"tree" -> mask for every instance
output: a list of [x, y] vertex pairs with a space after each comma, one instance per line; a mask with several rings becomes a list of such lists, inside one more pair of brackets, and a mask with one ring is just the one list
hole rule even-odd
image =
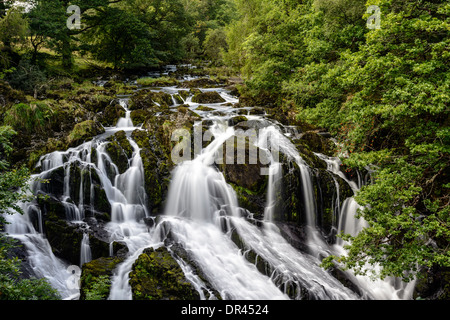
[[20, 204], [22, 202], [26, 202], [32, 200], [28, 194], [29, 188], [28, 184], [30, 177], [29, 170], [24, 167], [17, 169], [11, 169], [7, 156], [8, 157], [12, 150], [11, 138], [17, 133], [10, 127], [6, 126], [0, 126], [0, 149], [2, 152], [0, 158], [0, 225], [6, 223], [4, 216], [6, 214], [14, 214], [18, 213], [23, 214]]
[[132, 14], [120, 9], [111, 7], [108, 7], [97, 13], [96, 19], [100, 19], [102, 23], [86, 32], [81, 38], [87, 42], [84, 49], [93, 53], [94, 57], [102, 61], [112, 62], [115, 68], [135, 63], [139, 63], [145, 65], [154, 65], [158, 62], [151, 42], [150, 31], [146, 25]]
[[348, 165], [362, 169], [367, 166], [375, 168], [373, 183], [362, 188], [355, 199], [365, 208], [359, 213], [370, 225], [355, 237], [344, 236], [351, 243], [348, 247], [348, 255], [336, 259], [360, 273], [367, 273], [370, 265], [377, 264], [382, 267], [380, 275], [384, 277], [390, 275], [411, 279], [421, 268], [450, 268], [450, 254], [447, 245], [450, 239], [450, 225], [448, 183], [450, 156], [450, 133], [448, 129], [449, 109], [448, 47], [449, 47], [447, 6], [444, 1], [422, 1], [420, 5], [413, 1], [396, 2], [378, 1], [382, 11], [382, 26], [380, 30], [367, 30], [364, 43], [355, 52], [350, 49], [340, 50], [338, 62], [307, 65], [285, 90], [292, 93], [300, 110], [301, 116], [334, 132], [344, 146], [342, 151], [351, 155], [345, 161]]
[[214, 63], [212, 64], [218, 65], [222, 64], [223, 60], [223, 52], [227, 50], [228, 44], [227, 46], [226, 35], [223, 29], [211, 29], [207, 32], [204, 44], [205, 55]]
[[6, 47], [10, 47], [14, 44], [24, 41], [28, 28], [26, 19], [23, 18], [22, 14], [19, 9], [15, 8], [8, 10], [7, 14], [0, 19], [0, 39]]
[[[349, 268], [364, 273], [375, 263], [381, 267], [380, 276], [394, 275], [409, 279], [420, 270], [431, 268], [450, 268], [450, 256], [448, 245], [450, 239], [449, 188], [450, 139], [449, 122], [450, 79], [448, 69], [450, 40], [448, 36], [449, 6], [445, 1], [389, 1], [312, 0], [308, 1], [236, 0], [241, 19], [229, 27], [227, 34], [230, 48], [225, 60], [239, 67], [245, 77], [247, 86], [255, 97], [269, 94], [281, 109], [298, 112], [298, 119], [327, 129], [335, 135], [341, 147], [335, 151], [340, 155], [349, 154], [344, 160], [346, 165], [363, 170], [369, 165], [374, 171], [372, 184], [362, 188], [355, 198], [364, 208], [359, 214], [367, 221], [368, 227], [355, 237], [343, 236], [350, 241], [347, 255], [335, 258]], [[379, 6], [382, 14], [381, 30], [367, 29], [366, 22], [370, 15], [365, 12], [370, 4]]]

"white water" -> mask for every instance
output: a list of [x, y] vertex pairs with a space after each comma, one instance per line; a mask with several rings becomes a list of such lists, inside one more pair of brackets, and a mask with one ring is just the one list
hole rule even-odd
[[82, 265], [89, 262], [92, 260], [92, 256], [89, 239], [89, 234], [87, 233], [86, 232], [83, 236], [82, 243], [81, 241], [80, 256], [80, 267], [84, 266]]
[[[302, 179], [302, 200], [305, 204], [308, 229], [308, 244], [311, 254], [302, 253], [292, 247], [280, 234], [279, 230], [272, 222], [276, 207], [275, 191], [282, 176], [280, 163], [272, 157], [267, 195], [267, 205], [263, 229], [258, 227], [242, 216], [235, 193], [222, 174], [213, 165], [220, 149], [227, 139], [234, 136], [235, 130], [224, 124], [234, 110], [230, 107], [221, 107], [214, 104], [208, 106], [224, 112], [226, 116], [204, 116], [215, 121], [215, 125], [210, 129], [216, 139], [193, 160], [182, 163], [174, 170], [164, 216], [156, 227], [149, 229], [141, 219], [149, 216], [144, 185], [142, 161], [139, 148], [133, 140], [129, 139], [134, 151], [127, 171], [121, 175], [105, 150], [107, 144], [101, 138], [63, 152], [55, 152], [44, 157], [40, 161], [42, 172], [39, 177], [44, 178], [52, 171], [63, 167], [65, 176], [62, 203], [66, 209], [68, 221], [79, 223], [84, 219], [85, 201], [83, 184], [91, 182], [82, 180], [79, 192], [80, 200], [76, 205], [70, 198], [72, 192], [69, 181], [71, 165], [76, 165], [89, 170], [89, 178], [94, 171], [98, 176], [111, 206], [111, 221], [107, 226], [111, 243], [115, 241], [125, 243], [129, 250], [129, 256], [114, 272], [109, 300], [128, 300], [132, 298], [128, 277], [134, 263], [145, 248], [163, 246], [169, 230], [172, 240], [181, 244], [201, 268], [207, 279], [224, 299], [260, 300], [300, 298], [305, 291], [310, 299], [356, 299], [360, 298], [322, 269], [318, 257], [342, 250], [342, 242], [330, 248], [321, 237], [315, 226], [316, 209], [310, 170], [288, 138], [275, 125], [260, 130], [257, 145], [262, 149], [279, 150], [298, 165]], [[46, 277], [64, 298], [71, 298], [77, 293], [67, 287], [67, 280], [74, 275], [67, 272], [68, 266], [53, 255], [49, 244], [42, 234], [42, 221], [40, 217], [37, 232], [30, 221], [28, 213], [38, 211], [38, 216], [42, 215], [37, 207], [29, 203], [26, 208], [27, 215], [10, 217], [11, 224], [6, 231], [22, 241], [30, 254], [30, 262], [37, 276]], [[411, 286], [397, 289], [391, 282], [374, 283], [365, 278], [357, 277], [356, 281], [362, 289], [371, 292], [365, 296], [383, 299], [409, 298]], [[340, 230], [347, 232], [357, 232], [362, 226], [354, 216], [357, 206], [351, 197], [342, 205], [339, 226]], [[127, 112], [125, 118], [120, 119], [115, 127], [106, 128], [106, 135], [122, 130], [129, 133], [139, 128], [133, 126], [127, 104], [127, 99], [121, 99], [120, 103]], [[204, 300], [204, 285], [186, 262], [178, 259], [180, 266]], [[91, 259], [88, 238], [85, 233], [80, 252], [81, 264]], [[246, 259], [251, 252], [266, 263], [269, 273], [261, 273], [256, 265]], [[230, 238], [234, 229], [245, 244], [245, 250], [238, 247]], [[238, 101], [225, 92], [219, 91], [228, 103]], [[335, 161], [326, 161], [330, 164], [329, 170], [339, 175]], [[45, 190], [45, 185], [34, 183], [32, 191]], [[185, 101], [193, 111], [198, 106], [189, 98]], [[92, 150], [96, 151], [97, 163], [92, 163]], [[90, 200], [93, 191], [91, 183]]]
[[[362, 289], [365, 290], [367, 297], [382, 300], [390, 300], [411, 299], [415, 285], [415, 281], [408, 283], [404, 283], [399, 279], [388, 276], [385, 280], [373, 279], [369, 276], [363, 276], [359, 275], [355, 277], [351, 273], [347, 272]], [[344, 200], [339, 216], [338, 229], [338, 234], [349, 234], [354, 237], [369, 225], [363, 218], [357, 218], [358, 211], [363, 209], [352, 197]], [[350, 181], [340, 169], [341, 163], [340, 158], [331, 158], [321, 154], [316, 154], [318, 157], [326, 162], [329, 171], [339, 176], [347, 182], [355, 194], [360, 190], [361, 184], [360, 176], [358, 173], [358, 184], [353, 181]], [[344, 248], [348, 243], [338, 237], [336, 244], [331, 247], [333, 254], [340, 255], [346, 255], [347, 251]], [[378, 266], [370, 266], [366, 267], [376, 272], [380, 270]]]

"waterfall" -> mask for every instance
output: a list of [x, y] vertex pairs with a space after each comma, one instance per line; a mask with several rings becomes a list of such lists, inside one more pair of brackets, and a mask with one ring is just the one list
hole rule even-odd
[[[392, 277], [388, 277], [384, 280], [374, 280], [367, 276], [361, 276], [359, 275], [355, 277], [347, 271], [347, 273], [359, 286], [365, 290], [367, 296], [370, 298], [385, 300], [411, 299], [415, 285], [415, 281], [408, 283], [404, 283], [399, 279]], [[355, 236], [369, 225], [363, 218], [357, 218], [357, 211], [364, 209], [355, 201], [354, 196], [344, 200], [339, 216], [339, 220], [337, 226], [338, 234], [343, 233]], [[352, 189], [355, 194], [359, 191], [362, 186], [360, 173], [358, 171], [358, 183], [349, 180], [340, 169], [341, 163], [340, 158], [328, 157], [322, 154], [316, 153], [318, 157], [327, 163], [327, 167], [329, 171], [343, 179]], [[347, 251], [343, 248], [347, 243], [338, 237], [336, 244], [331, 247], [332, 251], [337, 255], [345, 255]], [[380, 268], [376, 265], [371, 267], [376, 271]], [[339, 189], [336, 190], [339, 194]]]
[[[284, 300], [289, 299], [352, 300], [364, 298], [389, 299], [410, 297], [411, 286], [404, 286], [393, 280], [376, 282], [348, 273], [348, 277], [364, 292], [363, 297], [347, 288], [331, 274], [320, 267], [321, 258], [330, 254], [343, 253], [344, 242], [328, 245], [316, 227], [317, 209], [311, 169], [302, 158], [296, 147], [275, 121], [268, 120], [261, 116], [247, 116], [261, 125], [254, 145], [269, 157], [266, 202], [263, 220], [255, 220], [252, 213], [240, 208], [236, 193], [216, 164], [223, 158], [223, 148], [227, 141], [237, 135], [237, 130], [227, 122], [236, 115], [234, 107], [207, 104], [218, 113], [201, 113], [211, 124], [209, 132], [214, 139], [192, 159], [180, 163], [173, 169], [165, 207], [155, 226], [150, 229], [143, 220], [151, 217], [145, 187], [144, 170], [140, 147], [131, 137], [131, 132], [142, 129], [134, 126], [128, 106], [128, 98], [120, 98], [119, 102], [126, 112], [113, 128], [105, 128], [105, 133], [77, 147], [51, 153], [42, 157], [37, 165], [40, 171], [32, 185], [33, 194], [47, 194], [61, 205], [68, 224], [78, 226], [83, 232], [80, 250], [80, 266], [94, 259], [90, 246], [93, 232], [86, 223], [89, 212], [95, 210], [94, 198], [99, 189], [104, 193], [111, 208], [110, 219], [102, 229], [109, 237], [111, 255], [113, 242], [123, 243], [128, 249], [128, 254], [115, 270], [111, 280], [109, 300], [131, 300], [132, 294], [129, 277], [133, 264], [147, 247], [158, 248], [173, 243], [179, 244], [202, 271], [201, 279], [189, 263], [173, 255], [188, 279], [199, 293], [201, 298], [205, 300], [205, 280], [225, 299], [252, 300]], [[7, 217], [11, 224], [6, 227], [8, 233], [22, 242], [29, 253], [29, 260], [37, 277], [46, 277], [65, 299], [76, 298], [79, 291], [66, 284], [73, 276], [70, 266], [54, 255], [50, 244], [44, 235], [43, 214], [37, 203], [23, 204], [24, 214]], [[283, 173], [282, 161], [276, 156], [278, 152], [294, 164], [301, 181], [301, 194], [296, 195], [303, 204], [306, 221], [306, 252], [295, 249], [283, 236], [275, 221], [279, 208], [277, 204], [277, 191], [282, 187]], [[336, 230], [356, 234], [364, 225], [364, 220], [354, 218], [359, 206], [353, 198], [346, 199], [340, 207], [339, 183], [334, 179], [337, 191], [335, 208], [337, 212]], [[108, 153], [108, 138], [120, 130], [124, 131], [132, 149], [132, 156], [128, 155], [128, 168], [120, 170]], [[328, 170], [343, 178], [356, 193], [360, 185], [347, 180], [340, 170], [339, 159], [316, 154], [328, 164]], [[235, 103], [239, 101], [222, 89], [218, 89], [219, 94], [228, 102]], [[195, 110], [199, 105], [189, 96], [184, 100], [191, 110]], [[54, 179], [50, 185], [41, 181], [50, 178]]]
[[89, 234], [84, 232], [82, 242], [81, 241], [80, 255], [80, 267], [84, 266], [82, 265], [89, 262], [92, 260], [92, 256], [91, 251], [89, 240]]
[[126, 113], [126, 114], [125, 118], [120, 118], [117, 123], [116, 126], [118, 128], [124, 129], [125, 128], [133, 128], [133, 125], [131, 117], [131, 110], [128, 109], [128, 99], [119, 99], [119, 103], [121, 106], [121, 107], [125, 109]]

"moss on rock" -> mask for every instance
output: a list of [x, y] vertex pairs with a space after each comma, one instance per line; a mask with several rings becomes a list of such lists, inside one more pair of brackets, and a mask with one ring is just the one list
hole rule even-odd
[[120, 118], [124, 118], [126, 116], [126, 112], [124, 108], [118, 103], [115, 101], [109, 105], [105, 108], [102, 115], [101, 120], [102, 125], [107, 126], [115, 126], [118, 122]]
[[206, 92], [201, 92], [199, 93], [197, 92], [192, 99], [192, 102], [204, 104], [222, 103], [226, 102], [226, 100], [222, 98], [218, 92], [214, 91], [208, 91]]
[[106, 150], [114, 164], [118, 167], [119, 173], [122, 174], [129, 168], [129, 159], [131, 159], [133, 154], [133, 148], [124, 131], [119, 131], [112, 136], [107, 139], [109, 142], [107, 146], [106, 145]]
[[80, 300], [86, 300], [93, 297], [95, 294], [95, 298], [99, 300], [107, 300], [109, 293], [113, 271], [123, 259], [115, 257], [102, 257], [92, 261], [83, 265], [80, 281]]
[[166, 109], [173, 105], [172, 95], [162, 92], [157, 92], [149, 90], [141, 90], [134, 94], [130, 99], [128, 108], [131, 110], [148, 109], [152, 110], [156, 112], [161, 110]]
[[146, 250], [142, 253], [134, 264], [130, 276], [130, 285], [132, 289], [133, 299], [138, 300], [199, 300], [200, 296], [191, 283], [186, 278], [182, 270], [176, 261], [171, 255], [166, 248], [163, 247], [156, 250], [152, 248]]
[[97, 122], [93, 120], [88, 120], [83, 122], [76, 124], [74, 128], [70, 133], [67, 138], [67, 143], [69, 147], [74, 147], [81, 144], [86, 141], [95, 137], [96, 136], [101, 134], [105, 132], [105, 129]]

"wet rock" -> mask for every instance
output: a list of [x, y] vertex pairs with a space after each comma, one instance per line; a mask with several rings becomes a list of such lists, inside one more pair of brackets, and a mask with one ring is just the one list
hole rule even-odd
[[129, 159], [131, 159], [133, 154], [133, 148], [124, 131], [119, 131], [112, 136], [108, 138], [109, 143], [106, 147], [106, 150], [110, 156], [112, 161], [118, 168], [120, 174], [123, 174], [129, 167]]
[[139, 147], [143, 165], [145, 186], [148, 198], [150, 210], [155, 214], [157, 214], [162, 204], [164, 196], [167, 192], [170, 180], [169, 159], [167, 154], [163, 146], [166, 142], [161, 142], [161, 136], [157, 131], [152, 134], [142, 130], [135, 130], [132, 134], [132, 138], [135, 140]]
[[208, 78], [197, 78], [199, 79], [188, 80], [190, 81], [185, 81], [179, 86], [182, 88], [213, 88], [217, 87], [221, 85], [219, 81]]
[[418, 280], [417, 280], [413, 294], [413, 298], [416, 299], [435, 300], [448, 301], [450, 298], [450, 290], [449, 286], [450, 280], [450, 267], [443, 267], [435, 266], [431, 268], [423, 268], [420, 270]]
[[116, 101], [113, 102], [104, 109], [101, 119], [101, 121], [102, 125], [107, 126], [115, 126], [118, 122], [120, 118], [124, 118], [126, 114], [126, 112], [124, 108]]
[[104, 110], [111, 102], [111, 96], [94, 90], [95, 91], [87, 93], [79, 92], [82, 94], [77, 94], [70, 99], [80, 104], [85, 108], [91, 112], [98, 113]]
[[149, 118], [153, 116], [153, 113], [148, 110], [140, 109], [136, 110], [133, 110], [130, 115], [132, 121], [134, 125], [140, 125], [146, 122]]
[[244, 116], [236, 116], [232, 118], [228, 121], [228, 125], [230, 126], [234, 126], [242, 122], [244, 122], [248, 121], [248, 118]]
[[352, 190], [348, 183], [338, 176], [324, 169], [315, 169], [314, 189], [317, 209], [317, 215], [316, 220], [317, 226], [322, 232], [326, 240], [330, 243], [335, 243], [336, 240], [339, 208], [342, 208], [344, 201], [348, 198], [354, 195]]
[[265, 164], [269, 162], [265, 155], [265, 152], [256, 147], [249, 147], [254, 144], [248, 142], [251, 140], [245, 134], [238, 137], [232, 137], [224, 144], [222, 161], [216, 161], [217, 168], [223, 173], [227, 182], [232, 185], [237, 194], [239, 205], [257, 215], [262, 215], [264, 212], [266, 197], [265, 195], [268, 181], [268, 175], [264, 174], [264, 170], [269, 167]]
[[192, 99], [192, 102], [203, 104], [207, 104], [222, 103], [226, 102], [226, 100], [222, 98], [218, 92], [214, 91], [207, 91], [209, 92], [196, 93]]
[[93, 120], [89, 120], [76, 124], [74, 128], [67, 138], [67, 143], [69, 147], [74, 147], [79, 145], [86, 141], [90, 140], [96, 136], [101, 134], [105, 132], [105, 129], [97, 122]]
[[319, 133], [322, 133], [318, 131], [308, 131], [301, 134], [300, 138], [298, 141], [298, 143], [305, 145], [309, 150], [317, 153], [321, 153], [330, 156], [334, 155], [333, 148], [333, 144], [331, 140], [325, 137], [327, 136]]
[[113, 272], [117, 265], [123, 261], [123, 259], [115, 257], [102, 257], [92, 261], [83, 265], [80, 281], [80, 300], [107, 300], [110, 292], [111, 281], [113, 274]]
[[191, 283], [186, 278], [182, 270], [174, 258], [170, 254], [166, 248], [163, 247], [156, 250], [152, 248], [144, 250], [135, 263], [129, 276], [134, 300], [199, 300], [200, 296]]
[[158, 92], [147, 90], [140, 90], [131, 97], [128, 108], [131, 110], [147, 109], [155, 112], [163, 110], [168, 108], [173, 105], [172, 95], [162, 92]]

